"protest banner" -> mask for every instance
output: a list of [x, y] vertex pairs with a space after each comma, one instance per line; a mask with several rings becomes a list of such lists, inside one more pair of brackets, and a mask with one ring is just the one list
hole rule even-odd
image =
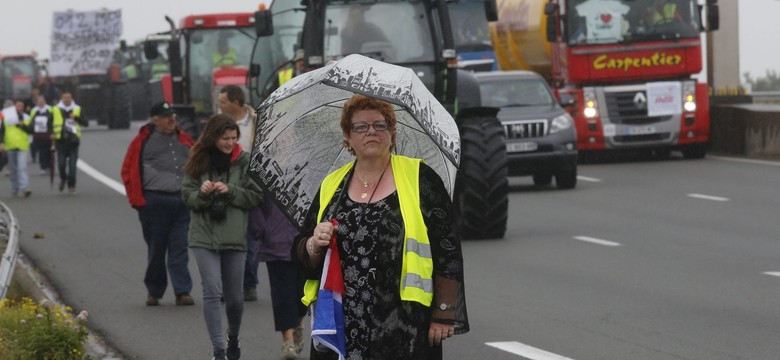
[[53, 19], [51, 46], [51, 57], [49, 61], [49, 71], [51, 76], [69, 76], [99, 74], [105, 74], [112, 60], [113, 51], [118, 45], [122, 32], [121, 9], [117, 10], [79, 11], [54, 12]]

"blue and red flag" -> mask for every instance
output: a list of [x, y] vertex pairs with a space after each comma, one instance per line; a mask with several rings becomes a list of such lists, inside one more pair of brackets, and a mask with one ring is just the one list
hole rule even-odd
[[[322, 275], [312, 322], [312, 337], [315, 347], [326, 347], [339, 354], [339, 360], [345, 359], [346, 353], [344, 319], [342, 299], [345, 289], [339, 254], [336, 242], [336, 236], [335, 231], [330, 240], [329, 246], [325, 255]], [[331, 219], [331, 224], [337, 225], [336, 219]]]

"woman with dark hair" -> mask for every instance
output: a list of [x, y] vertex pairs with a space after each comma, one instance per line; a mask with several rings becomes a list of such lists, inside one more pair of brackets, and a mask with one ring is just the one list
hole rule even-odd
[[[182, 197], [190, 210], [189, 245], [196, 260], [202, 280], [204, 316], [216, 360], [235, 360], [241, 358], [238, 338], [243, 310], [243, 277], [247, 248], [246, 235], [249, 211], [262, 201], [262, 191], [246, 173], [249, 162], [249, 154], [243, 151], [237, 142], [241, 131], [235, 121], [227, 115], [217, 114], [208, 120], [198, 141], [191, 150], [189, 158], [183, 169], [185, 176], [182, 187]], [[220, 298], [224, 298], [228, 325], [226, 349], [220, 310]]]
[[[293, 255], [303, 263], [307, 280], [304, 290], [304, 304], [312, 305], [314, 322], [311, 359], [442, 359], [442, 341], [452, 336], [469, 331], [463, 282], [463, 261], [459, 238], [454, 232], [452, 203], [441, 179], [434, 170], [421, 160], [394, 154], [397, 120], [391, 104], [362, 95], [354, 95], [344, 105], [341, 120], [344, 147], [357, 158], [326, 177], [313, 201], [302, 229], [293, 246]], [[319, 311], [343, 312], [344, 330], [342, 339], [318, 337], [317, 321]], [[343, 293], [340, 304], [329, 306], [327, 298], [318, 299], [320, 285], [317, 279], [326, 278], [325, 285], [329, 283], [335, 267], [343, 276]], [[335, 234], [335, 245], [329, 243]]]

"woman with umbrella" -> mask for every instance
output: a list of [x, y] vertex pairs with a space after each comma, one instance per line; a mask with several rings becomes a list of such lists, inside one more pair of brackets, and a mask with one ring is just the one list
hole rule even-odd
[[304, 303], [314, 305], [311, 359], [442, 359], [441, 341], [469, 330], [463, 283], [463, 263], [459, 237], [454, 233], [452, 204], [441, 178], [421, 160], [392, 154], [396, 141], [396, 117], [391, 105], [383, 101], [361, 95], [354, 95], [344, 104], [341, 120], [344, 147], [357, 159], [326, 176], [322, 183], [292, 250], [308, 272]]

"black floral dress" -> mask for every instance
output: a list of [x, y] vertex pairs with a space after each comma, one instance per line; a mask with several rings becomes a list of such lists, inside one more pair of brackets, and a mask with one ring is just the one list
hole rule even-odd
[[[397, 192], [370, 204], [356, 203], [345, 194], [336, 216], [340, 226], [337, 238], [346, 291], [343, 299], [346, 337], [347, 359], [441, 359], [441, 346], [432, 347], [428, 346], [428, 329], [433, 315], [436, 321], [456, 324], [456, 334], [469, 331], [463, 291], [463, 267], [460, 243], [452, 230], [452, 203], [438, 175], [424, 163], [420, 170], [420, 191], [422, 214], [428, 230], [434, 264], [434, 304], [439, 304], [437, 292], [442, 286], [450, 287], [442, 291], [453, 295], [447, 302], [455, 307], [445, 313], [434, 307], [426, 307], [416, 302], [402, 301], [400, 297], [400, 278], [403, 254], [404, 228]], [[319, 204], [313, 204], [303, 234], [311, 234], [315, 225]], [[337, 355], [331, 351], [322, 352], [312, 349], [311, 359], [338, 359]], [[303, 255], [304, 265], [308, 266], [309, 278], [319, 279], [322, 268], [312, 268], [308, 263], [308, 257]], [[301, 235], [295, 248], [301, 249], [308, 237]], [[336, 206], [334, 200], [328, 207]]]

